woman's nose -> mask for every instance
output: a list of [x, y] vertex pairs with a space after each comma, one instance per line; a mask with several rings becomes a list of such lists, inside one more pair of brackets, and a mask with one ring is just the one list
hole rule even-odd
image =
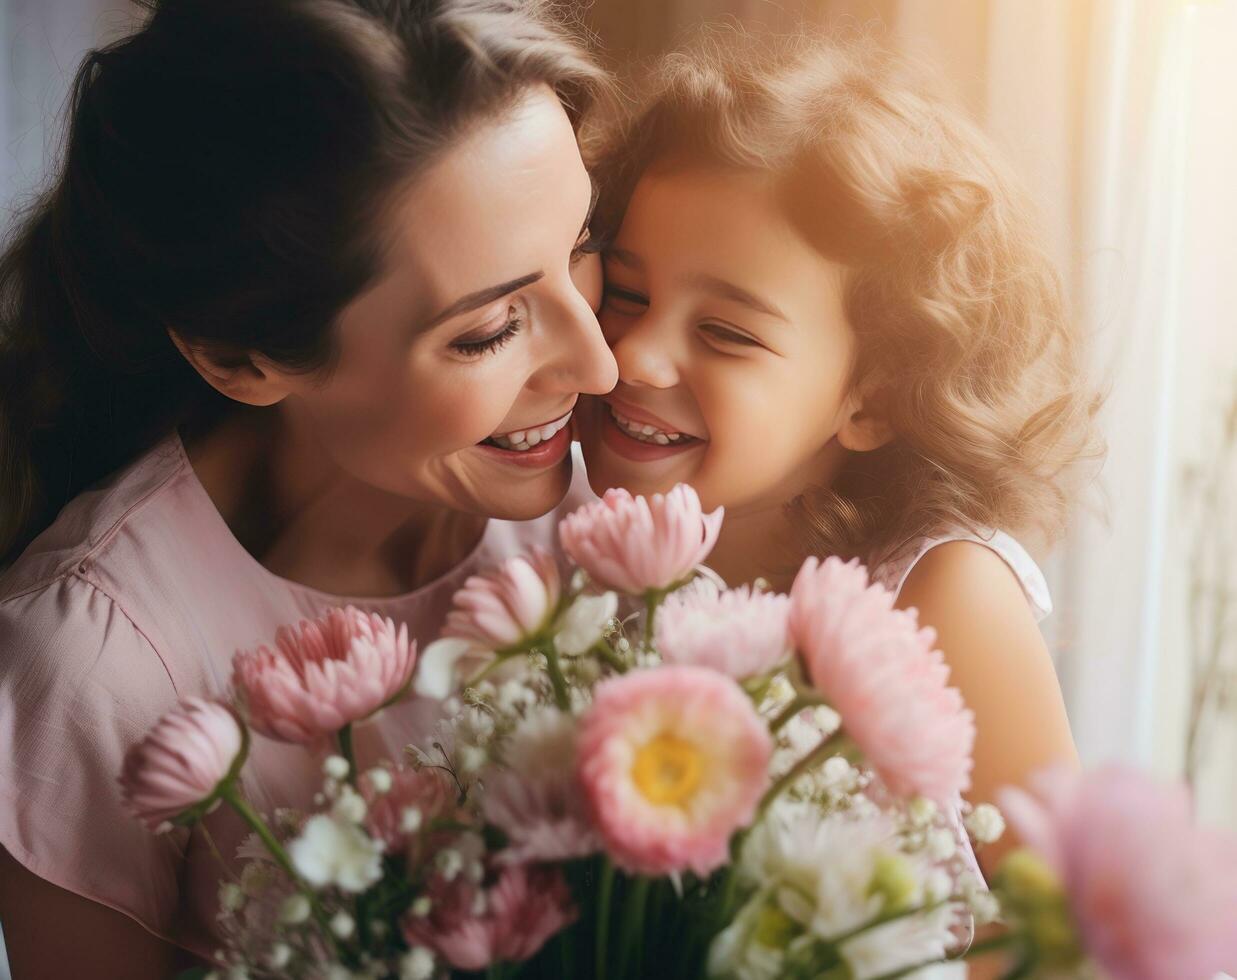
[[[591, 301], [573, 275], [571, 287], [563, 302], [561, 328], [553, 332], [550, 339], [553, 347], [549, 355], [550, 363], [543, 375], [551, 380], [550, 384], [558, 390], [586, 394], [606, 394], [614, 388], [619, 377], [615, 359], [604, 337]], [[596, 289], [600, 293], [600, 280]]]

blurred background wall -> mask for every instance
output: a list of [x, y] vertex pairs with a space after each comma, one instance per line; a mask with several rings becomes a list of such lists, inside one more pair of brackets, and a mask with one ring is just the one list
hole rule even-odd
[[[1045, 559], [1058, 611], [1045, 623], [1084, 760], [1124, 759], [1192, 777], [1203, 817], [1237, 827], [1237, 518], [1232, 511], [1237, 413], [1237, 116], [1237, 0], [621, 0], [579, 5], [613, 66], [639, 64], [713, 20], [740, 23], [754, 30], [836, 30], [879, 38], [926, 62], [1011, 158], [1040, 203], [1047, 233], [1081, 327], [1092, 337], [1094, 375], [1112, 390], [1103, 417], [1110, 453], [1097, 500], [1079, 511], [1068, 538]], [[57, 119], [71, 74], [86, 49], [126, 30], [135, 14], [122, 0], [0, 0], [0, 200], [9, 216], [42, 182], [59, 145]]]

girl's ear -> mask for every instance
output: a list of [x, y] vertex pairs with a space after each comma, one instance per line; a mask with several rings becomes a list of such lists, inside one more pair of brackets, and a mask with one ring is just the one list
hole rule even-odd
[[224, 359], [217, 354], [189, 344], [173, 329], [168, 328], [169, 337], [180, 352], [205, 381], [222, 394], [238, 402], [255, 406], [269, 406], [280, 401], [290, 393], [291, 387], [283, 374], [270, 362], [258, 355], [244, 355], [238, 359]]
[[856, 392], [851, 396], [846, 409], [846, 414], [837, 434], [838, 441], [845, 449], [856, 452], [868, 452], [884, 446], [894, 438], [894, 433], [891, 427], [881, 416], [870, 410], [862, 393]]

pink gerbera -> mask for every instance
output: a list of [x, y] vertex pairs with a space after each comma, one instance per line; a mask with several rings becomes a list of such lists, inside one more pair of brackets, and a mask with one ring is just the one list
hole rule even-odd
[[409, 639], [406, 625], [350, 607], [333, 609], [320, 619], [301, 622], [297, 631], [285, 625], [277, 630], [275, 650], [263, 645], [252, 651], [239, 651], [233, 659], [233, 684], [247, 709], [250, 726], [270, 738], [307, 745], [363, 719], [399, 697], [408, 689], [416, 659], [416, 643]]
[[656, 876], [687, 869], [704, 876], [727, 861], [731, 834], [750, 822], [768, 782], [767, 770], [772, 748], [771, 736], [744, 693], [733, 680], [711, 670], [693, 666], [665, 666], [626, 674], [598, 684], [593, 703], [581, 721], [578, 745], [578, 769], [590, 810], [613, 862], [630, 873]]
[[1033, 795], [1015, 788], [1002, 791], [1000, 803], [1015, 832], [1056, 871], [1067, 896], [1085, 950], [1115, 980], [1205, 980], [1237, 966], [1237, 836], [1195, 827], [1185, 786], [1167, 786], [1136, 772], [1112, 765], [1085, 776], [1055, 769], [1032, 778]]
[[723, 516], [722, 507], [705, 515], [696, 491], [686, 484], [678, 484], [667, 495], [633, 496], [623, 489], [608, 489], [602, 499], [583, 506], [565, 518], [559, 526], [560, 539], [567, 554], [602, 587], [635, 595], [666, 589], [686, 579], [709, 554], [717, 540]]
[[956, 689], [947, 685], [949, 671], [930, 628], [919, 629], [915, 612], [894, 610], [894, 595], [880, 585], [870, 585], [866, 570], [856, 561], [807, 559], [791, 588], [790, 634], [814, 685], [841, 716], [843, 728], [892, 792], [902, 795], [923, 795], [948, 806], [969, 787], [975, 729], [973, 718]]

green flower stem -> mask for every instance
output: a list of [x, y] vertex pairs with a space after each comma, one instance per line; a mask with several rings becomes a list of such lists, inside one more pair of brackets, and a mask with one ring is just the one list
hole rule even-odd
[[605, 980], [606, 975], [611, 904], [615, 875], [615, 867], [608, 859], [604, 859], [598, 898], [594, 980]]
[[245, 821], [258, 835], [262, 842], [282, 869], [299, 884], [302, 884], [299, 876], [296, 872], [286, 851], [261, 818], [238, 792], [234, 786], [229, 786], [222, 794], [224, 799]]
[[665, 597], [666, 593], [660, 590], [648, 590], [645, 595], [646, 617], [644, 637], [644, 646], [646, 650], [652, 650], [655, 634], [654, 629], [657, 609]]
[[[621, 930], [621, 946], [619, 952], [621, 965], [620, 976], [643, 976], [643, 928], [651, 880], [641, 875], [632, 881], [625, 897]], [[627, 969], [634, 962], [634, 970]]]
[[358, 784], [358, 773], [352, 739], [352, 724], [347, 724], [337, 732], [337, 738], [341, 754], [348, 763], [348, 781], [355, 789]]
[[775, 799], [801, 776], [825, 759], [837, 753], [844, 741], [837, 732], [822, 739], [818, 746], [800, 760], [786, 773], [776, 781], [763, 797], [758, 807], [753, 824], [758, 823]]
[[608, 665], [618, 673], [625, 673], [630, 667], [610, 645], [605, 639], [595, 643], [592, 649], [599, 659]]
[[221, 794], [223, 798], [257, 834], [278, 865], [280, 866], [310, 903], [312, 913], [330, 942], [342, 955], [343, 951], [339, 941], [330, 928], [329, 921], [315, 894], [297, 873], [285, 849], [275, 837], [261, 817], [237, 791], [234, 785], [229, 785]]
[[797, 694], [794, 698], [770, 723], [770, 733], [776, 734], [805, 708], [821, 705], [823, 701], [818, 698], [808, 694]]
[[546, 659], [548, 673], [550, 678], [556, 704], [559, 709], [565, 712], [570, 711], [570, 700], [566, 680], [561, 668], [558, 651], [553, 640], [549, 638], [541, 646], [541, 650]]

